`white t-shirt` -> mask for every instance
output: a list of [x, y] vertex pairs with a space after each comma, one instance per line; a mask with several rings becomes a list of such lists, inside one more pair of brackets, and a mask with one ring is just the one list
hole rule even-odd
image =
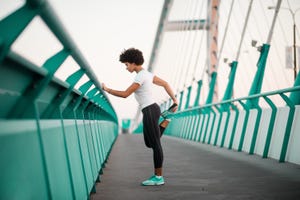
[[135, 92], [135, 97], [141, 108], [142, 109], [154, 103], [156, 103], [155, 102], [152, 95], [153, 85], [153, 79], [154, 75], [148, 71], [143, 69], [144, 70], [139, 71], [136, 76], [134, 80], [134, 82], [139, 84], [140, 86]]

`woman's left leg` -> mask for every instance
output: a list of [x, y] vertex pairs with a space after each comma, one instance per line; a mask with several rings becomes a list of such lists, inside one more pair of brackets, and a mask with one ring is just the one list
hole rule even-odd
[[160, 109], [158, 105], [156, 104], [152, 104], [152, 105], [143, 109], [143, 111], [144, 117], [143, 115], [144, 128], [145, 140], [147, 137], [147, 144], [148, 142], [153, 150], [154, 171], [155, 175], [151, 177], [147, 180], [143, 182], [143, 185], [160, 185], [164, 184], [164, 180], [162, 176], [163, 158], [163, 152], [160, 140], [161, 135], [159, 125], [158, 123], [160, 115]]

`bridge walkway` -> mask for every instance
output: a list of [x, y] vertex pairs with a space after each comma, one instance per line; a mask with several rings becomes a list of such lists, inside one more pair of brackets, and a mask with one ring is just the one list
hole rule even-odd
[[259, 156], [244, 153], [186, 140], [178, 139], [174, 137], [166, 136], [162, 137], [162, 143], [165, 157], [164, 164], [164, 175], [166, 184], [163, 186], [141, 186], [140, 183], [151, 175], [152, 171], [152, 150], [145, 148], [142, 135], [130, 135], [126, 134], [119, 136], [114, 146], [101, 178], [101, 182], [96, 184], [96, 192], [90, 196], [92, 200], [104, 199], [108, 200], [119, 199], [127, 200], [132, 199], [150, 200], [157, 199], [164, 200], [173, 199], [183, 200], [194, 199], [217, 200], [223, 199], [240, 200], [256, 199], [255, 200], [269, 199], [271, 200], [278, 199], [293, 200], [300, 199], [300, 169], [298, 165], [287, 163], [281, 163], [272, 159], [263, 159]]

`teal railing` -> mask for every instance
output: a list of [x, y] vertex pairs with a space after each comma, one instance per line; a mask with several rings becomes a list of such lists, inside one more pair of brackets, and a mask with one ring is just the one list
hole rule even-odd
[[[227, 100], [217, 103], [213, 103], [184, 110], [178, 112], [173, 115], [173, 119], [167, 128], [165, 134], [204, 143], [225, 147], [239, 151], [244, 151], [250, 154], [259, 154], [264, 158], [271, 157], [277, 159], [281, 162], [287, 161], [300, 164], [300, 160], [297, 155], [298, 153], [297, 149], [299, 145], [299, 134], [300, 130], [299, 121], [300, 121], [299, 114], [300, 113], [299, 100], [293, 97], [300, 92], [300, 86], [293, 86], [295, 87], [275, 91], [252, 95], [241, 98]], [[250, 108], [244, 101], [254, 101], [256, 102], [262, 99], [271, 107], [262, 109], [258, 102], [255, 107]], [[270, 97], [275, 95], [280, 96], [282, 100], [286, 103], [285, 107], [278, 107], [274, 101]], [[291, 93], [289, 98], [286, 93]]]
[[[0, 170], [0, 199], [88, 199], [90, 192], [95, 191], [95, 185], [99, 178], [111, 149], [118, 134], [118, 121], [117, 116], [108, 98], [102, 90], [101, 86], [91, 68], [64, 29], [48, 2], [43, 0], [28, 0], [22, 7], [0, 21], [0, 128], [0, 157], [1, 161]], [[37, 15], [42, 19], [64, 48], [44, 62], [43, 66], [36, 66], [28, 60], [10, 50], [12, 45]], [[72, 74], [64, 81], [57, 79], [54, 75], [68, 57], [72, 57], [81, 69]], [[73, 88], [84, 74], [90, 79], [77, 89]]]

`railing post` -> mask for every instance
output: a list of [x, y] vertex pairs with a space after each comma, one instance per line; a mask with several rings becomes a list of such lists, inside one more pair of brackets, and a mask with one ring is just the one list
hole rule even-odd
[[247, 104], [243, 103], [241, 100], [237, 101], [241, 104], [245, 111], [246, 112], [244, 120], [243, 127], [240, 140], [238, 148], [238, 151], [241, 151], [244, 143], [244, 139], [247, 127], [249, 116], [249, 106], [248, 108]]
[[[65, 109], [63, 113], [68, 116], [73, 115], [73, 117], [75, 120], [76, 133], [79, 149], [80, 156], [81, 160], [82, 169], [84, 177], [85, 183], [85, 187], [87, 196], [89, 196], [89, 184], [87, 172], [87, 166], [85, 166], [84, 159], [83, 151], [82, 150], [83, 146], [82, 142], [80, 138], [80, 133], [78, 123], [78, 121], [80, 118], [77, 113], [79, 109], [83, 97], [92, 85], [93, 84], [91, 80], [89, 80], [80, 87], [79, 89], [82, 93], [75, 101], [75, 98], [73, 102], [72, 100], [67, 107], [69, 109]], [[71, 112], [67, 112], [70, 110], [71, 110]]]
[[189, 108], [190, 98], [192, 86], [189, 86], [187, 89], [188, 91], [186, 100], [185, 109]]
[[[263, 44], [260, 55], [257, 65], [257, 71], [256, 73], [249, 92], [249, 96], [260, 93], [261, 91], [262, 84], [265, 70], [266, 63], [269, 51], [270, 45], [268, 44]], [[252, 100], [254, 99], [249, 99], [246, 101], [246, 105], [250, 108], [254, 107], [252, 106], [258, 104], [258, 99]]]
[[277, 110], [277, 108], [273, 102], [272, 103], [271, 99], [266, 96], [263, 96], [263, 97], [267, 103], [268, 103], [272, 110], [272, 112], [269, 124], [268, 131], [266, 138], [266, 140], [262, 157], [265, 158], [269, 157], [268, 156], [272, 136], [275, 122]]
[[193, 141], [197, 141], [197, 137], [200, 125], [201, 117], [202, 119], [201, 110], [199, 109], [197, 109], [198, 114], [197, 112], [196, 114], [198, 118], [198, 120], [196, 122], [195, 133], [194, 134]]
[[188, 124], [187, 131], [188, 135], [187, 139], [189, 139], [190, 141], [191, 135], [191, 130], [193, 123], [193, 112], [191, 111], [187, 112], [189, 113], [188, 116]]
[[227, 133], [227, 129], [229, 121], [230, 115], [230, 104], [225, 104], [223, 107], [223, 112], [224, 110], [227, 114], [226, 118], [225, 125], [223, 133], [221, 142], [220, 147], [223, 147], [224, 145], [225, 140]]
[[214, 146], [218, 145], [217, 144], [218, 139], [219, 135], [219, 132], [222, 119], [223, 114], [222, 113], [222, 109], [220, 108], [216, 105], [214, 107], [216, 108], [220, 115], [220, 118], [219, 119], [217, 128], [214, 142]]
[[231, 136], [228, 149], [232, 149], [233, 141], [235, 136], [237, 123], [238, 122], [239, 114], [239, 110], [232, 102], [231, 105], [232, 108], [235, 112], [235, 117], [232, 130]]
[[201, 80], [199, 80], [198, 83], [196, 97], [194, 103], [194, 107], [198, 106], [199, 105], [201, 90], [203, 81]]
[[209, 125], [211, 112], [212, 108], [211, 107], [206, 109], [208, 110], [207, 114], [208, 115], [207, 122], [205, 128], [203, 137], [202, 142], [203, 143], [205, 143], [205, 139], [207, 134], [207, 130]]
[[198, 115], [197, 114], [197, 110], [193, 110], [192, 112], [193, 114], [193, 120], [192, 129], [191, 127], [192, 132], [190, 140], [194, 140], [195, 136], [195, 132], [197, 124], [197, 119]]
[[209, 135], [208, 144], [212, 143], [211, 142], [211, 140], [213, 132], [214, 126], [216, 115], [216, 113], [212, 107], [211, 110], [212, 114], [213, 112], [213, 117], [211, 129]]
[[[294, 104], [295, 105], [300, 105], [300, 91], [294, 91], [290, 93], [290, 97], [289, 98]], [[300, 74], [298, 71], [298, 74], [294, 84], [294, 87], [299, 86], [300, 86]]]
[[282, 98], [287, 104], [290, 109], [289, 112], [287, 123], [283, 140], [283, 142], [280, 155], [279, 162], [284, 162], [285, 160], [287, 149], [290, 137], [291, 130], [293, 122], [293, 119], [295, 111], [295, 106], [294, 104], [285, 94], [281, 93], [280, 95]]
[[214, 89], [216, 84], [217, 72], [212, 72], [211, 77], [211, 79], [209, 87], [209, 92], [206, 102], [206, 104], [209, 104], [213, 102], [214, 91], [215, 91]]
[[204, 108], [202, 111], [203, 121], [202, 119], [201, 126], [199, 134], [199, 137], [197, 141], [200, 142], [201, 140], [202, 134], [204, 130], [204, 126], [206, 118], [209, 112], [207, 108]]
[[[223, 99], [222, 99], [223, 101], [228, 100], [232, 98], [234, 82], [237, 68], [238, 63], [237, 61], [233, 61], [230, 65], [231, 69], [229, 77], [229, 81], [228, 81], [226, 90], [225, 91]], [[223, 106], [223, 107], [227, 105], [227, 104]]]
[[182, 109], [182, 103], [184, 90], [183, 89], [180, 93], [180, 100], [178, 108], [178, 111], [181, 111]]
[[36, 121], [37, 129], [37, 135], [38, 139], [39, 147], [41, 153], [41, 157], [43, 169], [43, 173], [44, 173], [47, 190], [47, 194], [50, 199], [54, 198], [52, 196], [52, 194], [50, 180], [49, 174], [49, 170], [47, 166], [46, 157], [44, 141], [43, 141], [41, 128], [40, 117], [39, 111], [36, 103], [34, 103], [35, 121]]
[[[256, 104], [255, 107], [257, 110], [257, 115], [256, 119], [255, 126], [252, 137], [251, 144], [249, 152], [249, 154], [254, 154], [254, 152], [257, 136], [260, 123], [261, 119], [261, 115], [262, 111], [261, 106], [260, 108], [259, 104]], [[257, 101], [258, 103], [258, 100]]]

